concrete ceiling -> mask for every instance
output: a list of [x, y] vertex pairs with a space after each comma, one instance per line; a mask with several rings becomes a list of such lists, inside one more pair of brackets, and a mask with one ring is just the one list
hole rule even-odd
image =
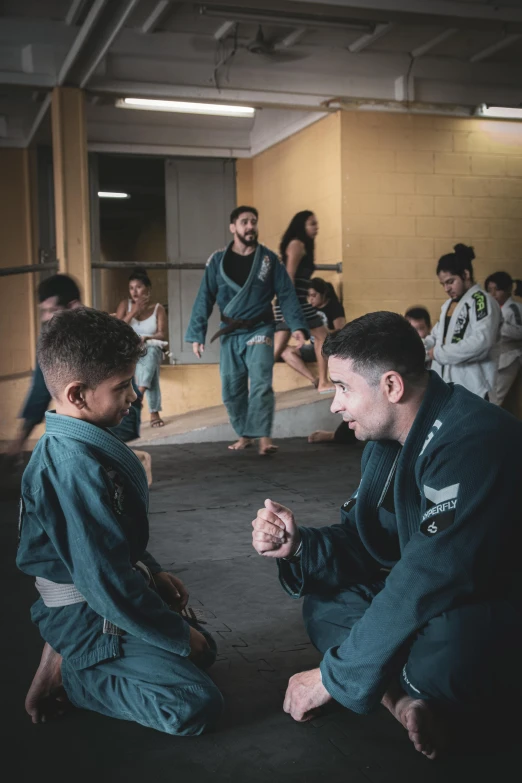
[[[78, 85], [86, 90], [89, 149], [110, 152], [247, 156], [254, 154], [338, 107], [377, 106], [392, 110], [444, 112], [470, 115], [479, 103], [520, 107], [522, 103], [522, 0], [243, 0], [184, 2], [153, 0], [5, 0], [0, 7], [0, 146], [23, 146], [48, 136], [49, 93], [55, 85]], [[153, 97], [246, 104], [259, 108], [254, 119], [211, 117], [116, 109], [115, 100], [126, 96]]]

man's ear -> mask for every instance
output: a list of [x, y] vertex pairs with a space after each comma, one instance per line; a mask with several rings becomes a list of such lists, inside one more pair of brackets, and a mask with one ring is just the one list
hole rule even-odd
[[382, 380], [385, 392], [389, 402], [395, 404], [399, 402], [404, 398], [405, 388], [404, 380], [398, 372], [394, 371], [390, 371], [385, 373]]
[[85, 393], [86, 389], [85, 384], [78, 381], [73, 381], [67, 385], [63, 395], [64, 399], [79, 410], [85, 409], [86, 405]]

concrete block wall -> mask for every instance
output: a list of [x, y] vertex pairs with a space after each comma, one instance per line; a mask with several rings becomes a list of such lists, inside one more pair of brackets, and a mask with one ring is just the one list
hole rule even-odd
[[400, 312], [415, 304], [426, 305], [435, 321], [445, 296], [435, 276], [437, 259], [459, 242], [473, 245], [476, 253], [476, 279], [482, 283], [489, 273], [502, 269], [517, 277], [522, 277], [522, 124], [504, 121], [346, 111], [341, 114], [341, 144], [344, 301], [349, 319], [377, 309], [388, 309]]

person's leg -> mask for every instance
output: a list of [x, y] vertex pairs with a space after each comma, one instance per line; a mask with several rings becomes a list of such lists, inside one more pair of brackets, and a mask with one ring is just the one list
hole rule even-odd
[[520, 366], [518, 360], [513, 362], [508, 366], [499, 370], [497, 377], [496, 400], [497, 405], [501, 406], [503, 403], [508, 393], [518, 374]]
[[[509, 729], [509, 705], [519, 702], [522, 691], [522, 676], [520, 672], [520, 660], [522, 656], [522, 636], [520, 611], [507, 601], [495, 601], [458, 607], [435, 618], [417, 634], [398, 683], [391, 687], [382, 702], [406, 728], [417, 750], [433, 759], [450, 738], [457, 744], [465, 735], [468, 740], [479, 732], [489, 734], [495, 728]], [[506, 723], [494, 725], [502, 717], [507, 717]]]
[[228, 447], [232, 450], [241, 450], [251, 445], [251, 439], [245, 435], [245, 428], [248, 411], [248, 372], [244, 357], [244, 349], [240, 343], [238, 336], [231, 335], [221, 338], [220, 350], [220, 370], [223, 402], [226, 408], [232, 426], [239, 437], [238, 441]]
[[151, 375], [149, 387], [146, 393], [148, 403], [151, 416], [151, 423], [153, 427], [160, 427], [165, 425], [159, 414], [161, 410], [160, 368], [163, 354], [160, 347], [154, 346], [147, 349], [152, 352], [155, 362], [154, 369]]
[[243, 335], [245, 346], [245, 359], [248, 370], [250, 385], [248, 404], [248, 413], [245, 426], [246, 434], [251, 438], [260, 438], [259, 453], [263, 455], [275, 452], [276, 448], [271, 441], [271, 434], [275, 401], [272, 385], [272, 379], [274, 359], [273, 342], [274, 333], [272, 327], [267, 326], [259, 329], [254, 333]]
[[366, 585], [354, 585], [348, 590], [344, 590], [334, 594], [309, 594], [305, 596], [303, 603], [303, 619], [307, 633], [315, 647], [323, 654], [333, 646], [342, 644], [348, 636], [353, 626], [365, 613], [374, 598], [384, 586], [384, 581], [379, 581]]
[[287, 345], [291, 335], [290, 331], [289, 329], [279, 326], [276, 329], [274, 336], [274, 361], [278, 361], [282, 356], [282, 354], [285, 349]]
[[325, 326], [321, 326], [316, 328], [311, 329], [311, 334], [314, 338], [314, 348], [315, 350], [319, 376], [318, 391], [323, 392], [334, 388], [328, 378], [328, 368], [327, 361], [322, 354], [322, 350], [324, 342], [328, 334], [328, 332]]
[[299, 350], [293, 346], [287, 345], [280, 356], [290, 367], [310, 381], [316, 387], [316, 379], [314, 375], [305, 363]]
[[208, 675], [187, 658], [175, 655], [126, 634], [121, 638], [122, 652], [121, 658], [105, 661], [86, 669], [76, 670], [65, 662], [62, 666], [63, 683], [68, 697], [73, 705], [79, 708], [91, 710], [113, 718], [132, 721], [172, 735], [187, 736], [200, 734], [215, 723], [222, 712], [223, 699], [218, 689]]

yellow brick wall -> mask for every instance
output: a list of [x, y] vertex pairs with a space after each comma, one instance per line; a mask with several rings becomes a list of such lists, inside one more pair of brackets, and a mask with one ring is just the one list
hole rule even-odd
[[335, 263], [341, 261], [341, 220], [340, 113], [328, 116], [259, 154], [249, 161], [237, 161], [237, 195], [238, 203], [251, 201], [259, 211], [260, 241], [277, 252], [282, 234], [295, 213], [306, 208], [316, 212], [320, 229], [316, 244], [316, 262], [321, 263]]
[[[37, 282], [33, 274], [23, 274], [2, 278], [2, 306], [0, 310], [0, 332], [2, 336], [0, 347], [0, 439], [7, 437], [8, 432], [14, 434], [17, 426], [16, 417], [30, 380], [35, 350], [35, 303], [34, 290]], [[28, 265], [36, 261], [34, 234], [34, 212], [31, 194], [31, 154], [28, 150], [2, 149], [0, 153], [0, 224], [0, 266], [5, 267]]]
[[522, 124], [513, 122], [346, 111], [341, 114], [341, 144], [344, 301], [349, 319], [380, 308], [403, 312], [411, 305], [426, 305], [435, 321], [445, 297], [435, 276], [437, 259], [459, 242], [473, 245], [477, 256], [475, 263], [476, 279], [482, 283], [489, 273], [502, 269], [522, 278]]

